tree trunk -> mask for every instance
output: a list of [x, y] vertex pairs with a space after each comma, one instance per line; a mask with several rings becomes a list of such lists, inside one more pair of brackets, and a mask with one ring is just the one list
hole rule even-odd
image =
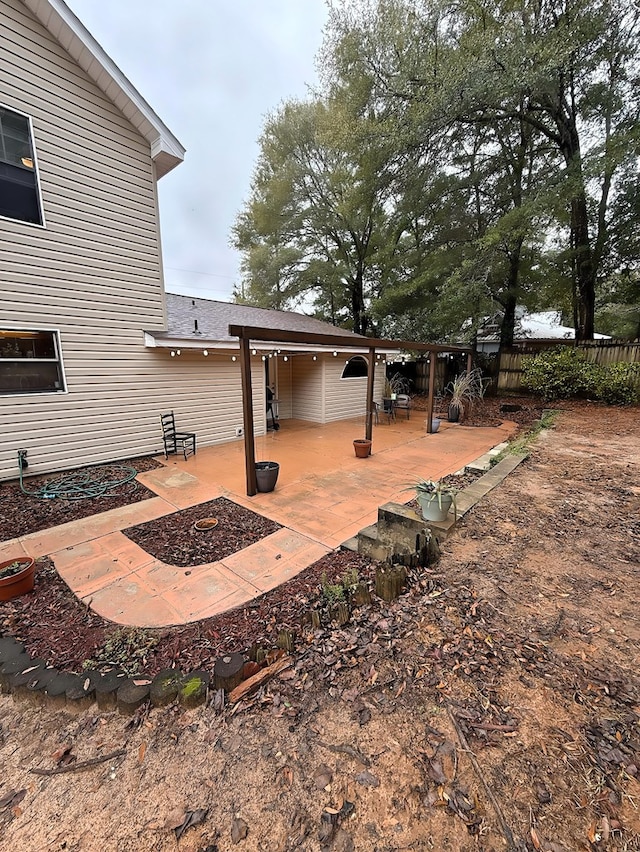
[[353, 325], [353, 329], [356, 334], [366, 335], [367, 331], [368, 321], [365, 311], [365, 307], [363, 293], [363, 277], [362, 272], [359, 268], [352, 285], [351, 294]]
[[517, 302], [521, 249], [523, 240], [519, 239], [515, 248], [509, 255], [509, 266], [504, 297], [502, 300], [504, 311], [500, 333], [500, 351], [513, 345]]
[[573, 236], [576, 276], [576, 308], [577, 322], [575, 330], [576, 340], [592, 340], [594, 336], [595, 290], [595, 273], [588, 229], [588, 216], [586, 195], [583, 189], [571, 199], [571, 228]]
[[568, 180], [574, 182], [575, 187], [570, 200], [570, 239], [573, 249], [574, 275], [574, 298], [575, 334], [576, 340], [589, 340], [594, 338], [595, 288], [596, 273], [589, 233], [589, 220], [578, 130], [574, 110], [567, 115], [556, 113], [555, 119], [560, 135], [560, 146], [567, 168]]

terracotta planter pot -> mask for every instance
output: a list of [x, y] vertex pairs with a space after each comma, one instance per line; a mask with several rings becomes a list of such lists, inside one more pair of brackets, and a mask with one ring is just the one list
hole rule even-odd
[[369, 456], [371, 452], [371, 448], [372, 444], [371, 440], [363, 439], [355, 439], [353, 442], [356, 457], [361, 458], [365, 458]]
[[33, 558], [27, 556], [0, 562], [0, 573], [9, 566], [17, 562], [21, 564], [21, 569], [16, 573], [4, 578], [0, 578], [0, 601], [6, 601], [31, 591], [34, 587], [35, 562]]

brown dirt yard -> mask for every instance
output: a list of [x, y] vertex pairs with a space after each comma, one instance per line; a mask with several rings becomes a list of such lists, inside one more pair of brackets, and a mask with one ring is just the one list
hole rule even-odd
[[[438, 564], [412, 572], [407, 590], [397, 601], [355, 608], [348, 625], [300, 630], [292, 666], [246, 701], [224, 707], [214, 692], [207, 707], [142, 709], [133, 717], [101, 712], [94, 706], [80, 713], [28, 705], [0, 695], [0, 850], [156, 852], [244, 852], [445, 850], [491, 852], [503, 850], [640, 850], [640, 411], [566, 403], [551, 429], [543, 431], [530, 447], [531, 457], [471, 511], [445, 543]], [[253, 617], [267, 623], [268, 611], [257, 605]], [[193, 633], [194, 648], [208, 643], [207, 635]], [[82, 767], [82, 762], [116, 753], [111, 759]], [[252, 619], [251, 609], [236, 618]]]

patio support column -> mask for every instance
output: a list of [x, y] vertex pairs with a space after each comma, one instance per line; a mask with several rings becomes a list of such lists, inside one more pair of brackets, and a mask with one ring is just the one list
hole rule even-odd
[[469, 352], [467, 356], [467, 373], [470, 373], [472, 369], [473, 359], [473, 352]]
[[243, 416], [245, 443], [246, 482], [247, 496], [254, 496], [257, 492], [257, 483], [255, 465], [254, 429], [253, 418], [253, 407], [251, 373], [251, 364], [249, 344], [249, 338], [240, 337], [240, 353], [243, 405]]
[[429, 381], [428, 396], [427, 417], [427, 421], [426, 425], [428, 434], [432, 434], [432, 422], [434, 406], [435, 373], [436, 369], [436, 352], [430, 351], [430, 358]]
[[372, 441], [372, 419], [373, 395], [375, 375], [375, 347], [369, 347], [369, 365], [366, 398], [366, 427], [365, 438]]

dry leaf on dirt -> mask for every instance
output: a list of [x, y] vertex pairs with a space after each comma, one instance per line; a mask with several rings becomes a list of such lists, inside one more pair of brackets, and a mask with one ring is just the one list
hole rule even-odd
[[188, 829], [203, 822], [207, 816], [208, 810], [203, 808], [192, 811], [189, 811], [185, 814], [183, 822], [179, 826], [175, 828], [176, 839], [179, 840]]
[[77, 760], [76, 756], [71, 754], [72, 744], [68, 743], [63, 745], [54, 751], [51, 756], [57, 765], [67, 765]]

